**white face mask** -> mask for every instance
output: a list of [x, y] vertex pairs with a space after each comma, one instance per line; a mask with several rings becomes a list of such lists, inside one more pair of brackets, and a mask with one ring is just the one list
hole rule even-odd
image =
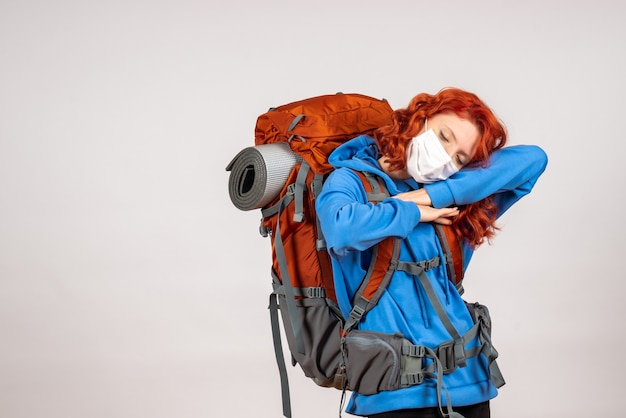
[[438, 137], [432, 129], [428, 130], [426, 121], [425, 128], [425, 132], [413, 138], [407, 150], [407, 172], [419, 183], [431, 183], [440, 180], [445, 180], [459, 170], [445, 150]]

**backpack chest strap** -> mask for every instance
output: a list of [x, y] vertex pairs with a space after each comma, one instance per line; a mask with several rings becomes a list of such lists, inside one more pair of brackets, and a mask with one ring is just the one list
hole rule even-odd
[[433, 268], [438, 267], [441, 263], [440, 256], [436, 256], [428, 260], [417, 262], [412, 262], [396, 261], [397, 265], [396, 269], [406, 272], [413, 275], [418, 276], [422, 273], [428, 271]]

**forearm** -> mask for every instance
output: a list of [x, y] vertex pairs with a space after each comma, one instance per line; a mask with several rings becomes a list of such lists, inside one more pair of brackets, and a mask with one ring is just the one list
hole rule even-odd
[[390, 236], [405, 237], [412, 231], [420, 220], [420, 211], [415, 203], [402, 201], [398, 199], [390, 198], [376, 204], [368, 202], [365, 192], [359, 180], [343, 173], [333, 175], [328, 179], [321, 194], [317, 200], [317, 212], [327, 244], [328, 248], [339, 254], [352, 250], [364, 250]]
[[425, 186], [434, 207], [443, 207], [468, 204], [481, 200], [488, 196], [500, 194], [496, 199], [501, 206], [507, 207], [526, 194], [528, 194], [541, 174], [545, 169], [547, 162], [547, 157], [544, 151], [539, 147], [530, 145], [518, 145], [504, 148], [494, 153], [486, 167], [482, 168], [465, 168], [446, 180], [430, 184]]

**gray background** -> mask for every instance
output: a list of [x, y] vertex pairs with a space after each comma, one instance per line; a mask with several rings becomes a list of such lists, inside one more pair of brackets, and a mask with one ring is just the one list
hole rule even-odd
[[[500, 220], [503, 230], [494, 243], [479, 250], [467, 274], [467, 298], [488, 304], [495, 319], [494, 339], [501, 354], [500, 365], [508, 382], [492, 405], [494, 417], [587, 417], [621, 413], [624, 335], [624, 182], [625, 12], [624, 1], [362, 1], [323, 0], [312, 2], [216, 0], [3, 1], [0, 11], [0, 417], [137, 418], [280, 416], [279, 384], [272, 350], [267, 305], [269, 290], [269, 241], [257, 234], [260, 213], [238, 211], [228, 199], [226, 165], [240, 149], [252, 145], [255, 118], [269, 107], [321, 93], [357, 92], [388, 99], [394, 108], [405, 106], [413, 95], [452, 85], [478, 93], [508, 125], [511, 144], [534, 143], [546, 149], [550, 165], [533, 192]], [[294, 418], [338, 416], [340, 392], [318, 387], [291, 368]]]

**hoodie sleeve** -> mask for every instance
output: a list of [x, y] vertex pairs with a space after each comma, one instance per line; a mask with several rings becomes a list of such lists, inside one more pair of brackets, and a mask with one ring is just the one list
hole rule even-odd
[[491, 157], [487, 166], [479, 168], [465, 168], [446, 180], [426, 185], [425, 187], [435, 208], [441, 208], [456, 205], [463, 205], [475, 202], [491, 195], [495, 195], [495, 202], [498, 207], [498, 215], [502, 214], [516, 202], [531, 191], [534, 185], [547, 166], [547, 156], [543, 150], [537, 146], [531, 145], [519, 145], [504, 148], [495, 152]]
[[368, 202], [365, 190], [358, 175], [349, 168], [339, 168], [331, 173], [325, 183], [322, 192], [316, 200], [317, 215], [321, 225], [329, 251], [338, 255], [344, 255], [351, 250], [360, 251], [368, 249], [382, 240], [390, 236], [404, 238], [414, 229], [420, 219], [420, 212], [415, 204], [397, 199], [390, 198], [376, 204]]

